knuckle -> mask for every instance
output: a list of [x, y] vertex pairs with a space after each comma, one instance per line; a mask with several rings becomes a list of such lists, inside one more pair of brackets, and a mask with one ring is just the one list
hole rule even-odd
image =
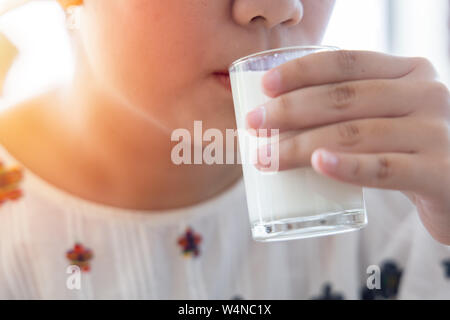
[[356, 97], [356, 90], [355, 85], [345, 84], [343, 85], [334, 85], [330, 86], [328, 94], [330, 99], [332, 103], [332, 108], [339, 110], [343, 110], [348, 108]]
[[285, 115], [289, 112], [290, 106], [290, 102], [288, 97], [287, 94], [284, 94], [276, 98], [276, 105], [278, 109], [278, 112], [284, 115]]
[[346, 74], [350, 74], [354, 73], [357, 59], [356, 54], [354, 51], [346, 50], [341, 50], [337, 51], [337, 59], [338, 65], [341, 71]]
[[359, 142], [361, 134], [359, 125], [358, 125], [354, 122], [344, 122], [346, 123], [341, 123], [337, 124], [337, 130], [338, 135], [341, 139], [340, 144], [346, 146], [351, 146]]
[[386, 180], [392, 176], [392, 164], [390, 160], [385, 156], [379, 156], [377, 160], [377, 164], [376, 177], [377, 180]]

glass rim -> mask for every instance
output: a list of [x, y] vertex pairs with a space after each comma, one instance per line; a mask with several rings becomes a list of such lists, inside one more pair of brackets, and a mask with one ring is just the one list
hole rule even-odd
[[341, 49], [337, 47], [329, 45], [306, 45], [304, 46], [292, 46], [272, 49], [254, 53], [240, 58], [231, 63], [228, 69], [230, 73], [232, 69], [233, 69], [238, 65], [247, 61], [254, 58], [261, 57], [271, 54], [279, 52], [292, 51], [298, 50], [319, 49], [328, 49], [331, 51], [336, 51]]

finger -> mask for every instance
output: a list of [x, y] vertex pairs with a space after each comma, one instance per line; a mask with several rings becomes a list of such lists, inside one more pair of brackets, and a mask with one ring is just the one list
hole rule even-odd
[[[258, 158], [257, 168], [270, 168], [274, 170], [285, 170], [298, 167], [309, 166], [312, 153], [319, 148], [326, 148], [340, 152], [363, 153], [390, 153], [394, 152], [414, 154], [415, 153], [440, 152], [441, 146], [448, 144], [448, 125], [444, 122], [433, 121], [429, 119], [407, 118], [376, 118], [344, 122], [309, 130], [293, 135], [291, 131], [273, 138], [271, 146], [258, 148]], [[270, 160], [267, 154], [270, 149]]]
[[281, 94], [303, 87], [354, 80], [383, 79], [392, 79], [404, 77], [413, 71], [418, 62], [417, 58], [398, 57], [375, 52], [338, 50], [338, 51], [321, 52], [313, 54], [300, 58], [292, 60], [272, 69], [265, 74], [263, 78], [263, 87], [266, 94], [271, 97], [275, 97]]
[[282, 132], [289, 130], [296, 130], [334, 123], [365, 118], [396, 117], [404, 117], [424, 107], [428, 115], [438, 112], [444, 105], [439, 97], [445, 96], [440, 93], [442, 87], [430, 82], [387, 80], [364, 80], [310, 87], [292, 91], [284, 94], [249, 112], [246, 119], [248, 128], [259, 129], [278, 129]]
[[411, 155], [395, 153], [369, 154], [350, 154], [333, 152], [323, 149], [318, 149], [313, 154], [311, 160], [312, 166], [317, 172], [340, 181], [362, 186], [376, 188], [410, 191], [417, 191], [430, 190], [434, 188], [434, 183], [430, 177], [424, 177], [425, 165], [418, 155]]

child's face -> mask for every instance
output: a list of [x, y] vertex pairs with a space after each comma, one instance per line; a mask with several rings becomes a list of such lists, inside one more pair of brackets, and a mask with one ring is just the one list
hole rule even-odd
[[[167, 0], [163, 1], [147, 0], [85, 0], [80, 33], [82, 47], [95, 79], [133, 106], [140, 108], [171, 129], [181, 127], [190, 128], [195, 120], [203, 120], [203, 128], [235, 128], [232, 94], [221, 85], [214, 73], [228, 68], [234, 60], [255, 52], [285, 46], [316, 44], [320, 42], [335, 0], [303, 0], [303, 18], [299, 23], [290, 26], [281, 22], [298, 17], [300, 0]], [[252, 19], [262, 15], [265, 19]]]

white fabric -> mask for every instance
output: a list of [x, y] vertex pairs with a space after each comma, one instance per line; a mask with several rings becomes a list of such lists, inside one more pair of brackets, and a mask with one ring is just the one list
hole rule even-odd
[[[327, 237], [270, 243], [254, 242], [251, 237], [243, 181], [222, 194], [201, 204], [181, 209], [158, 212], [149, 212], [126, 210], [101, 205], [75, 197], [49, 184], [24, 168], [24, 178], [20, 186], [24, 195], [16, 201], [8, 201], [0, 206], [0, 299], [231, 299], [238, 297], [245, 299], [309, 299], [321, 296], [325, 283], [331, 284], [332, 292], [346, 299], [358, 299], [367, 279], [366, 269], [370, 265], [382, 266], [385, 261], [393, 261], [403, 271], [397, 298], [450, 298], [450, 278], [446, 277], [443, 261], [450, 259], [450, 248], [437, 243], [426, 232], [420, 222], [414, 207], [400, 192], [369, 189], [364, 191], [370, 224], [363, 230]], [[65, 254], [77, 241], [92, 250], [91, 270], [81, 274], [81, 290], [71, 290], [66, 287], [68, 261]], [[199, 257], [185, 257], [177, 240], [189, 226], [202, 237]], [[0, 145], [0, 160], [8, 166], [19, 163]]]

